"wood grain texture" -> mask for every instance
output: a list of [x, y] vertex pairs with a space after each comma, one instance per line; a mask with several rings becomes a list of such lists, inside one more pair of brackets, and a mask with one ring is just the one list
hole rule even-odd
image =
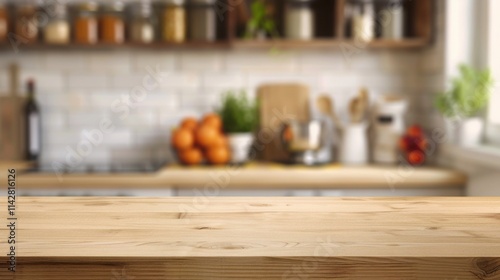
[[[18, 224], [17, 241], [18, 269], [13, 279], [292, 279], [364, 279], [500, 279], [500, 198], [208, 198], [204, 203], [197, 198], [103, 198], [75, 197], [29, 198], [21, 197], [18, 201]], [[0, 250], [0, 274], [2, 280], [14, 276], [6, 270], [6, 244], [2, 242]], [[7, 229], [0, 226], [0, 236], [7, 236]], [[6, 213], [2, 210], [0, 219], [6, 220]]]
[[[80, 197], [27, 198], [21, 197], [18, 201], [18, 270], [14, 277], [6, 269], [6, 244], [3, 240], [0, 249], [0, 279], [276, 279], [500, 279], [500, 198], [214, 198], [208, 198], [204, 203], [197, 198], [102, 198]], [[0, 236], [7, 236], [6, 227], [0, 227]], [[0, 219], [6, 221], [6, 212], [0, 211]]]
[[[186, 188], [215, 186], [221, 189], [246, 189], [250, 187], [254, 189], [289, 189], [309, 187], [319, 189], [335, 189], [350, 188], [354, 189], [429, 188], [443, 187], [457, 189], [463, 189], [467, 182], [467, 176], [462, 172], [448, 169], [428, 167], [412, 168], [402, 167], [366, 166], [354, 167], [335, 165], [330, 165], [315, 167], [252, 163], [244, 166], [235, 166], [215, 167], [211, 166], [189, 167], [171, 165], [166, 166], [155, 173], [85, 174], [65, 174], [59, 177], [54, 173], [21, 173], [28, 166], [18, 162], [0, 162], [0, 172], [4, 172], [8, 168], [18, 168], [18, 185], [25, 190], [34, 189], [66, 189], [81, 188], [96, 189], [109, 188], [130, 189], [140, 187], [151, 189], [159, 189], [167, 187]], [[5, 182], [0, 182], [0, 186], [4, 186]]]

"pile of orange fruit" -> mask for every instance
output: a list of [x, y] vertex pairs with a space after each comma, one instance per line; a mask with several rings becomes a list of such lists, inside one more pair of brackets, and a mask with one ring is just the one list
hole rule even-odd
[[171, 144], [174, 148], [180, 162], [187, 165], [195, 165], [203, 163], [205, 160], [211, 164], [217, 165], [229, 163], [230, 158], [230, 153], [226, 136], [223, 133], [223, 127], [221, 119], [217, 114], [211, 113], [206, 115], [199, 121], [195, 118], [189, 117], [183, 119], [179, 127], [174, 130], [171, 137]]

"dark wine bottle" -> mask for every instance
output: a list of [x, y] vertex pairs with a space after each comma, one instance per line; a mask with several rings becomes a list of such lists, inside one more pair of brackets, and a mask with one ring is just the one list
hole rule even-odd
[[28, 98], [25, 109], [26, 131], [26, 156], [27, 160], [33, 161], [37, 161], [40, 155], [41, 151], [41, 123], [40, 112], [37, 104], [35, 98], [35, 84], [34, 80], [29, 80], [27, 84]]

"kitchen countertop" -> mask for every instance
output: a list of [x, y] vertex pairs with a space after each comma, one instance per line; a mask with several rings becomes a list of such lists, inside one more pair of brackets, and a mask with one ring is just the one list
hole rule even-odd
[[[297, 273], [310, 279], [496, 279], [500, 276], [500, 198], [250, 198], [227, 198], [213, 197], [201, 205], [191, 198], [41, 197], [19, 197], [17, 201], [16, 253], [18, 257], [16, 279], [256, 279], [300, 279]], [[13, 274], [7, 271], [7, 246], [4, 241], [0, 249], [0, 279]], [[8, 227], [1, 226], [0, 236], [8, 237]], [[4, 208], [0, 213], [0, 220], [6, 221], [8, 212]], [[112, 278], [117, 273], [124, 278]]]
[[433, 188], [437, 187], [464, 188], [467, 181], [467, 176], [459, 171], [449, 169], [430, 167], [421, 167], [411, 168], [404, 166], [343, 166], [335, 164], [311, 167], [292, 165], [253, 163], [242, 166], [226, 166], [216, 167], [208, 166], [188, 167], [176, 165], [168, 165], [152, 173], [107, 173], [65, 174], [59, 177], [54, 173], [22, 173], [30, 165], [22, 162], [12, 163], [2, 162], [0, 166], [3, 172], [9, 168], [17, 168], [18, 176], [18, 185], [24, 189], [60, 189], [83, 188], [89, 189], [114, 188], [126, 189], [139, 188], [157, 189], [166, 187], [185, 188], [211, 186], [215, 185], [221, 188], [234, 189], [244, 189], [250, 187], [254, 189], [290, 189], [306, 187], [320, 189], [350, 188], [354, 189], [395, 188]]

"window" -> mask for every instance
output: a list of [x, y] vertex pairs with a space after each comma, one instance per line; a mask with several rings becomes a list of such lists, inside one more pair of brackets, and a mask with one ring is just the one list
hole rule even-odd
[[499, 30], [500, 22], [500, 1], [496, 0], [488, 0], [488, 12], [487, 19], [488, 23], [487, 28], [487, 51], [486, 60], [487, 66], [491, 69], [495, 83], [491, 93], [492, 93], [489, 110], [487, 116], [487, 126], [486, 141], [490, 144], [500, 145], [500, 54], [499, 50], [500, 44], [500, 28]]

